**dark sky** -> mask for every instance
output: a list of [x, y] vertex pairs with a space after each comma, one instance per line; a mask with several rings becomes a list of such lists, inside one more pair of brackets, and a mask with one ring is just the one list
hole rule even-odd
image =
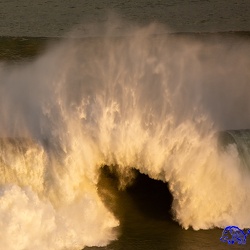
[[117, 14], [123, 21], [142, 24], [149, 23], [155, 21], [163, 23], [169, 27], [174, 31], [200, 31], [198, 32], [207, 31], [211, 32], [222, 31], [250, 31], [250, 0], [150, 0], [72, 0], [68, 1], [54, 0], [11, 0], [13, 1], [0, 0], [0, 36], [61, 36], [75, 27], [79, 25], [87, 25], [95, 23], [104, 23], [110, 14], [106, 14], [110, 12]]

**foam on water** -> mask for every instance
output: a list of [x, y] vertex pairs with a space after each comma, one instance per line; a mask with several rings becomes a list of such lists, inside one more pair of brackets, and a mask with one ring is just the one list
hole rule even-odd
[[231, 145], [224, 151], [220, 152], [217, 147], [216, 132], [223, 129], [234, 128], [246, 128], [250, 126], [249, 77], [249, 45], [243, 41], [228, 42], [224, 45], [217, 41], [201, 42], [181, 37], [165, 36], [152, 36], [158, 28], [154, 26], [134, 30], [130, 36], [122, 38], [105, 38], [67, 41], [54, 46], [48, 53], [32, 63], [15, 66], [2, 66], [0, 77], [0, 130], [2, 139], [0, 157], [0, 205], [1, 227], [0, 246], [5, 249], [77, 249], [93, 245], [102, 246], [116, 238], [116, 228], [120, 223], [104, 205], [98, 194], [97, 186], [99, 170], [103, 165], [111, 165], [117, 168], [126, 181], [131, 169], [135, 168], [153, 178], [167, 182], [174, 199], [172, 209], [175, 218], [183, 228], [205, 229], [235, 224], [242, 228], [250, 226], [249, 171], [242, 165], [235, 146]]

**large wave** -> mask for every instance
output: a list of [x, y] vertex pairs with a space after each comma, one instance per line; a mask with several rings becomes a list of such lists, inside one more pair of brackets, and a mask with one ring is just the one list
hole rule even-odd
[[0, 75], [0, 131], [1, 139], [0, 166], [0, 207], [1, 225], [0, 246], [5, 249], [79, 249], [85, 246], [101, 246], [116, 238], [116, 228], [120, 223], [104, 205], [97, 189], [99, 169], [106, 164], [116, 168], [125, 181], [132, 167], [152, 178], [167, 182], [173, 197], [172, 211], [175, 218], [183, 228], [205, 229], [235, 224], [241, 227], [250, 227], [249, 171], [240, 160], [237, 149], [234, 145], [229, 145], [224, 151], [218, 150], [216, 135], [217, 131], [228, 129], [250, 128], [249, 73], [249, 44], [239, 39], [226, 38], [198, 39], [186, 36], [156, 35], [158, 27], [150, 26], [138, 29], [123, 37], [110, 36], [105, 37], [67, 40], [53, 46], [48, 52], [33, 62], [13, 66], [2, 64]]

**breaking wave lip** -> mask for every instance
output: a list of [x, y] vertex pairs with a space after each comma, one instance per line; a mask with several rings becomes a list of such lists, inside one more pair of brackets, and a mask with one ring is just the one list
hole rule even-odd
[[[105, 165], [116, 166], [125, 186], [131, 172], [134, 167], [151, 178], [166, 181], [173, 196], [172, 212], [175, 219], [183, 228], [205, 229], [235, 224], [242, 228], [250, 226], [249, 207], [249, 171], [242, 166], [236, 146], [231, 145], [222, 152], [217, 151], [216, 131], [231, 128], [240, 128], [249, 127], [250, 117], [241, 115], [242, 106], [248, 112], [250, 105], [248, 96], [249, 90], [249, 45], [243, 41], [223, 45], [215, 41], [201, 42], [189, 39], [164, 36], [152, 37], [158, 26], [152, 26], [136, 29], [131, 36], [120, 38], [108, 38], [63, 42], [32, 63], [0, 68], [0, 135], [6, 139], [1, 140], [0, 161], [0, 204], [1, 228], [5, 228], [0, 237], [1, 246], [8, 250], [14, 249], [79, 249], [85, 246], [102, 246], [117, 238], [116, 229], [119, 225], [118, 219], [106, 208], [97, 192], [98, 177], [100, 168]], [[6, 137], [16, 138], [21, 137], [29, 138], [26, 142], [12, 141]]]

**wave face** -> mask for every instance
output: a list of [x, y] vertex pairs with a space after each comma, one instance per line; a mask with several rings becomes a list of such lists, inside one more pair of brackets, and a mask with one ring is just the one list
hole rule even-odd
[[2, 231], [0, 236], [1, 248], [8, 249], [80, 249], [86, 246], [103, 246], [116, 238], [116, 229], [119, 224], [118, 220], [104, 205], [97, 189], [99, 171], [102, 166], [107, 165], [117, 168], [125, 186], [129, 178], [131, 168], [135, 168], [152, 178], [167, 182], [173, 197], [172, 211], [175, 218], [183, 228], [205, 229], [235, 224], [241, 228], [250, 227], [249, 171], [242, 166], [236, 146], [232, 144], [220, 152], [217, 147], [216, 132], [225, 129], [249, 128], [250, 124], [249, 78], [250, 59], [249, 54], [249, 43], [239, 40], [220, 40], [212, 39], [207, 41], [175, 36], [153, 36], [159, 27], [152, 26], [134, 30], [129, 36], [116, 38], [110, 36], [83, 40], [63, 41], [32, 63], [12, 66], [2, 64], [0, 72], [0, 133], [1, 137], [0, 166], [0, 220]]

